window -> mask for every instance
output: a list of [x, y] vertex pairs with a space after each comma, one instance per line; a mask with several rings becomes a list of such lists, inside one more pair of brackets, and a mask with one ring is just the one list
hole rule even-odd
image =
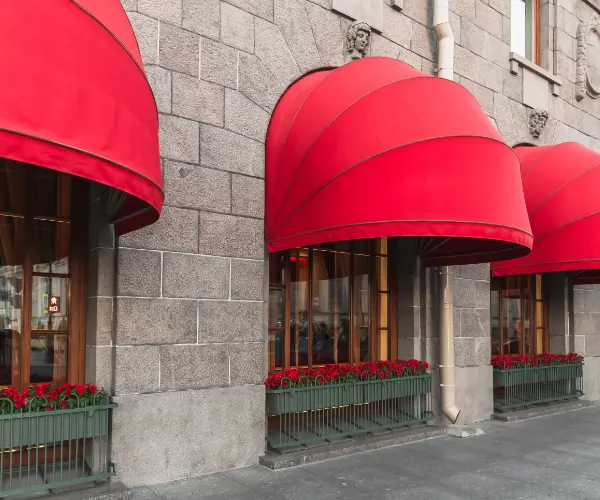
[[310, 367], [333, 363], [354, 363], [387, 359], [396, 351], [395, 321], [391, 318], [393, 289], [388, 258], [388, 243], [386, 239], [334, 243], [276, 253], [270, 256], [269, 275], [270, 288], [269, 307], [269, 372], [289, 367]]
[[547, 304], [544, 299], [542, 285], [542, 275], [523, 275], [498, 278], [493, 278], [491, 284], [491, 319], [492, 341], [492, 355], [500, 355], [538, 354], [548, 351], [548, 317]]
[[527, 59], [536, 64], [539, 64], [539, 0], [511, 0], [511, 51]]
[[[85, 182], [51, 170], [0, 159], [0, 386], [24, 387], [32, 383], [52, 382], [59, 384], [66, 381], [79, 382], [83, 377], [84, 323], [83, 319], [85, 292], [83, 285], [86, 225], [81, 215], [87, 206]], [[71, 210], [74, 203], [78, 204], [78, 211]]]

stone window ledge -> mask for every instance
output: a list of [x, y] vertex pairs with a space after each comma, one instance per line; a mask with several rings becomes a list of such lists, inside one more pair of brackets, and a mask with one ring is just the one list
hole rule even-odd
[[519, 66], [520, 66], [545, 79], [552, 84], [552, 95], [559, 96], [559, 88], [562, 84], [562, 79], [559, 77], [552, 74], [543, 68], [537, 65], [525, 58], [511, 51], [509, 58], [510, 62], [510, 72], [517, 75]]

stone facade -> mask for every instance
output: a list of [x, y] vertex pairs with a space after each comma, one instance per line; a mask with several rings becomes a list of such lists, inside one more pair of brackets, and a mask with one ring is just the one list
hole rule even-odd
[[[264, 203], [264, 142], [270, 116], [285, 88], [309, 71], [343, 64], [348, 30], [354, 19], [340, 0], [121, 0], [135, 31], [160, 116], [160, 145], [166, 197], [162, 218], [149, 228], [115, 239], [100, 209], [93, 206], [88, 313], [87, 377], [111, 390], [120, 406], [113, 423], [113, 456], [120, 479], [128, 486], [155, 483], [253, 464], [264, 451], [264, 381], [267, 363], [265, 246], [263, 229]], [[541, 67], [533, 67], [510, 53], [510, 0], [450, 0], [450, 20], [455, 39], [455, 81], [470, 91], [511, 146], [519, 143], [548, 144], [574, 140], [600, 152], [600, 99], [578, 98], [577, 39], [580, 22], [587, 22], [600, 8], [593, 0], [541, 0]], [[488, 418], [492, 410], [490, 352], [489, 265], [454, 268], [454, 295], [458, 405], [463, 408], [460, 424]], [[436, 42], [431, 26], [431, 2], [420, 0], [347, 0], [351, 8], [368, 8], [373, 29], [369, 55], [397, 58], [428, 74], [436, 74]], [[400, 254], [399, 351], [437, 363], [438, 353], [435, 270], [422, 270], [408, 241]], [[600, 331], [594, 325], [598, 289], [577, 287], [573, 294], [573, 348], [591, 357], [585, 373], [600, 373]], [[547, 112], [546, 124], [529, 133], [533, 108]], [[587, 379], [588, 397], [600, 398], [600, 381]]]

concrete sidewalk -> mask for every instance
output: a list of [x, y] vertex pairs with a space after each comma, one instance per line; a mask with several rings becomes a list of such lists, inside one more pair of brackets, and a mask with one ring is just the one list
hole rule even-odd
[[350, 456], [281, 471], [274, 471], [257, 466], [171, 483], [133, 490], [131, 498], [135, 500], [219, 500], [228, 499], [251, 500], [315, 500], [338, 499], [475, 500], [600, 499], [600, 406], [516, 423], [486, 422], [480, 426], [487, 434], [464, 440], [449, 436]]

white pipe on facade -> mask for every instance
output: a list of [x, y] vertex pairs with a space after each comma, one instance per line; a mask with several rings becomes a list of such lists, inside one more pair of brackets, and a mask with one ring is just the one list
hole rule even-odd
[[[455, 368], [453, 318], [453, 301], [452, 276], [449, 267], [440, 267], [439, 292], [438, 296], [439, 306], [440, 350], [440, 385], [442, 412], [452, 424], [456, 423], [460, 410], [456, 405]], [[449, 0], [433, 0], [433, 28], [438, 41], [438, 76], [445, 79], [453, 80], [454, 46], [454, 36], [449, 21]]]
[[455, 402], [456, 397], [455, 380], [453, 314], [453, 302], [452, 275], [449, 267], [441, 267], [439, 278], [439, 295], [438, 299], [439, 309], [440, 341], [440, 388], [442, 408], [443, 413], [453, 425], [457, 421], [460, 411]]

